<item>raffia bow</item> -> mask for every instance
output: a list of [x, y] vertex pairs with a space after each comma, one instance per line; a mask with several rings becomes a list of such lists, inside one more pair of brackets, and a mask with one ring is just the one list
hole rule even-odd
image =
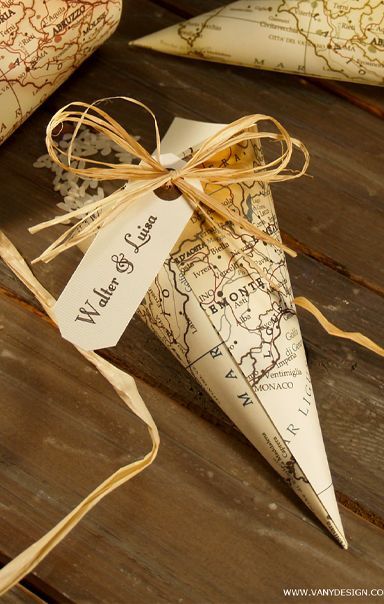
[[[190, 180], [197, 180], [204, 184], [208, 183], [222, 185], [255, 181], [267, 183], [295, 179], [306, 173], [309, 162], [309, 154], [305, 146], [298, 140], [291, 137], [283, 126], [275, 119], [269, 116], [258, 114], [249, 115], [234, 121], [203, 142], [197, 150], [191, 150], [190, 156], [183, 167], [177, 170], [169, 170], [160, 163], [160, 138], [158, 124], [154, 114], [144, 103], [128, 97], [115, 97], [144, 108], [153, 118], [156, 141], [156, 153], [152, 155], [112, 117], [96, 105], [108, 99], [103, 99], [92, 104], [77, 102], [65, 106], [56, 113], [48, 124], [46, 138], [47, 150], [52, 160], [62, 168], [85, 179], [130, 181], [128, 185], [122, 187], [107, 197], [96, 201], [30, 228], [32, 234], [48, 227], [76, 219], [77, 223], [70, 227], [47, 248], [34, 262], [41, 261], [48, 262], [65, 250], [95, 235], [100, 227], [111, 221], [126, 207], [148, 193], [165, 186], [175, 185], [195, 210], [199, 209], [207, 220], [217, 227], [218, 222], [212, 218], [212, 212], [244, 229], [250, 234], [285, 251], [289, 255], [296, 256], [295, 252], [276, 239], [259, 229], [245, 218], [225, 208], [221, 202], [192, 185]], [[115, 164], [73, 155], [73, 144], [79, 129], [83, 124], [105, 135], [138, 160], [140, 164]], [[238, 162], [235, 167], [206, 167], [218, 154], [237, 144], [247, 141], [259, 141], [263, 139], [281, 142], [281, 153], [277, 158], [265, 164], [251, 166]], [[65, 123], [75, 124], [75, 130], [67, 150], [63, 151], [55, 140], [55, 136]], [[295, 147], [303, 153], [304, 161], [302, 169], [294, 171], [287, 168]], [[254, 128], [262, 121], [270, 121], [278, 132], [259, 132]], [[75, 167], [70, 163], [74, 160], [84, 162], [88, 167]]]
[[[197, 179], [203, 184], [210, 183], [222, 185], [257, 181], [267, 183], [296, 179], [305, 173], [309, 164], [309, 152], [300, 140], [291, 137], [287, 131], [275, 118], [261, 114], [253, 114], [235, 120], [204, 141], [198, 148], [188, 150], [189, 157], [183, 167], [177, 170], [170, 170], [161, 164], [160, 137], [157, 120], [154, 113], [143, 103], [130, 97], [119, 96], [98, 100], [93, 103], [73, 102], [60, 109], [53, 117], [47, 126], [46, 139], [47, 150], [52, 160], [62, 168], [85, 179], [108, 180], [122, 180], [130, 182], [107, 197], [29, 228], [31, 233], [78, 218], [78, 222], [64, 231], [33, 263], [40, 261], [48, 262], [67, 249], [95, 236], [100, 228], [116, 218], [121, 211], [144, 195], [159, 188], [175, 185], [189, 202], [225, 237], [225, 232], [214, 214], [231, 222], [257, 238], [283, 250], [292, 257], [297, 256], [296, 252], [277, 239], [268, 235], [245, 218], [229, 210], [218, 200], [192, 185], [190, 181]], [[143, 108], [153, 119], [156, 143], [155, 155], [151, 154], [111, 116], [97, 106], [100, 102], [121, 99]], [[138, 160], [140, 164], [116, 164], [73, 155], [74, 142], [82, 124], [88, 126], [105, 135]], [[239, 162], [233, 167], [206, 167], [218, 154], [240, 143], [248, 141], [260, 141], [264, 139], [281, 143], [281, 154], [270, 162], [250, 167]], [[294, 298], [294, 303], [312, 314], [328, 334], [353, 341], [383, 357], [384, 349], [359, 332], [346, 332], [331, 323], [310, 300], [302, 296]], [[54, 137], [62, 130], [65, 123], [75, 124], [74, 132], [67, 150], [62, 150]], [[304, 162], [301, 170], [291, 170], [288, 166], [295, 148], [303, 152]], [[262, 121], [270, 121], [278, 132], [259, 132], [255, 127]], [[254, 266], [272, 289], [279, 290], [279, 286], [254, 262]], [[71, 166], [73, 160], [92, 165], [84, 168]], [[65, 156], [67, 164], [61, 160]]]

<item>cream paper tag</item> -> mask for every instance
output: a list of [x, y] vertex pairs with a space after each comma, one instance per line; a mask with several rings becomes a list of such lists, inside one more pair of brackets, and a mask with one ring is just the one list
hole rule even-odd
[[[93, 350], [116, 345], [150, 286], [192, 215], [194, 209], [181, 194], [177, 198], [169, 200], [160, 198], [154, 191], [137, 200], [126, 208], [117, 218], [101, 229], [60, 296], [54, 308], [55, 316], [62, 336], [77, 346], [85, 350]], [[186, 163], [173, 154], [161, 155], [161, 164], [169, 168], [179, 168]]]

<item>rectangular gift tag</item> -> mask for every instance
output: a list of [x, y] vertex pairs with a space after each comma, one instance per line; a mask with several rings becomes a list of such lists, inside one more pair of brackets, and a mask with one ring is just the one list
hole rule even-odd
[[[54, 308], [56, 319], [63, 337], [84, 350], [93, 350], [116, 345], [136, 310], [193, 213], [193, 208], [181, 194], [173, 200], [160, 198], [156, 193], [152, 192], [136, 200], [107, 225], [101, 229], [60, 296]], [[174, 154], [161, 155], [161, 162], [164, 166], [178, 168], [184, 163]]]

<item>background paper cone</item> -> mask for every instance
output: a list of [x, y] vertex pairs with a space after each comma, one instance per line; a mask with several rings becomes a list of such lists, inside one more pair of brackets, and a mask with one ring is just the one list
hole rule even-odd
[[[284, 255], [282, 251], [235, 230], [229, 225], [223, 226], [227, 233], [225, 239], [195, 213], [139, 308], [139, 315], [185, 367], [189, 370], [244, 434], [269, 462], [286, 480], [343, 547], [347, 546], [338, 510], [322, 437]], [[205, 188], [212, 194], [221, 196], [232, 208], [244, 213], [260, 227], [279, 238], [279, 232], [269, 187], [258, 183], [213, 189]], [[218, 129], [218, 125], [176, 119], [161, 144], [164, 152], [180, 153], [188, 146], [197, 144]], [[226, 152], [226, 157], [217, 158], [219, 162], [263, 162], [262, 156], [255, 144], [245, 143]], [[260, 269], [281, 288], [279, 292], [274, 291], [260, 273]], [[235, 251], [241, 247], [244, 251], [241, 256]]]
[[313, 2], [305, 0], [271, 0], [264, 2], [257, 0], [241, 0], [136, 40], [132, 44], [177, 55], [270, 70], [369, 84], [384, 85], [384, 49], [381, 25], [384, 17], [384, 6], [382, 0], [365, 0], [361, 2]]

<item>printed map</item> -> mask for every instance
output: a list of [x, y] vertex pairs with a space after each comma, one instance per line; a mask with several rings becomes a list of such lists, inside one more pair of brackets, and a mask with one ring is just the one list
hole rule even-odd
[[384, 85], [384, 3], [380, 0], [317, 0], [312, 1], [304, 0], [241, 0], [135, 41], [136, 45], [174, 54], [239, 65], [311, 76], [380, 85]]
[[28, 116], [39, 105], [114, 31], [120, 18], [121, 0], [97, 0], [90, 2], [63, 0], [28, 0], [24, 1], [0, 0], [0, 143], [16, 129]]
[[[280, 249], [259, 240], [229, 223], [221, 221], [223, 232], [212, 226], [199, 214], [195, 213], [146, 296], [138, 312], [142, 319], [199, 382], [269, 462], [289, 483], [344, 547], [346, 543], [338, 511], [322, 437], [284, 254]], [[207, 192], [221, 199], [225, 206], [245, 215], [259, 227], [276, 238], [280, 236], [270, 190], [265, 184], [254, 182], [247, 184], [224, 186], [206, 184]], [[233, 148], [217, 158], [214, 165], [261, 164], [263, 160], [258, 148], [249, 141]], [[194, 125], [194, 136], [199, 137], [199, 123], [177, 119], [161, 145], [164, 152], [181, 152], [172, 146], [174, 142], [191, 141], [191, 131], [186, 132], [186, 126]], [[200, 142], [208, 135], [200, 133]]]

